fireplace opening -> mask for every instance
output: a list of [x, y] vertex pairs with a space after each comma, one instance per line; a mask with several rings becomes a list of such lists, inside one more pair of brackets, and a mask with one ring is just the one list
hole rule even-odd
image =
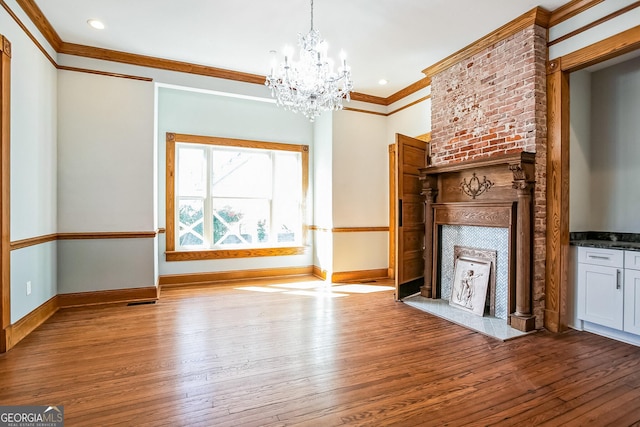
[[509, 251], [508, 228], [502, 228], [449, 225], [441, 225], [440, 230], [440, 254], [439, 258], [438, 285], [439, 289], [436, 293], [442, 300], [451, 301], [456, 282], [456, 274], [460, 269], [456, 268], [460, 260], [474, 261], [487, 264], [489, 272], [485, 305], [482, 315], [491, 316], [508, 321], [508, 261]]

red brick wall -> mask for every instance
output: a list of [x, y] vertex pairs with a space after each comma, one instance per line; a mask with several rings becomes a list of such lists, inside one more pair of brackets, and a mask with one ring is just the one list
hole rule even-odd
[[431, 87], [432, 123], [431, 159], [433, 165], [442, 165], [499, 154], [526, 151], [536, 153], [536, 183], [534, 193], [533, 271], [532, 298], [537, 327], [542, 327], [544, 312], [546, 229], [546, 64], [547, 53], [545, 28], [534, 25], [517, 33], [502, 41], [432, 77]]

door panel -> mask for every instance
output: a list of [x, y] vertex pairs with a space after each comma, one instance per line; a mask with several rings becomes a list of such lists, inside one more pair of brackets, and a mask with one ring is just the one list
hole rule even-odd
[[426, 166], [427, 142], [398, 134], [396, 134], [396, 180], [397, 184], [396, 193], [398, 200], [397, 204], [398, 208], [396, 230], [396, 273], [395, 277], [396, 291], [396, 298], [399, 299], [418, 292], [423, 282], [424, 261], [423, 257], [424, 237], [424, 200], [421, 194], [421, 183], [419, 179], [419, 169]]

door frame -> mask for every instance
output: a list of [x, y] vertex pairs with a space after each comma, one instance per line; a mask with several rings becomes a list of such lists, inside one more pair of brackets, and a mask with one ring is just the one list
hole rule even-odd
[[11, 57], [11, 42], [0, 34], [0, 148], [0, 270], [0, 353], [6, 352], [10, 347], [10, 335], [9, 330], [11, 322], [10, 277], [10, 115]]
[[553, 332], [561, 332], [567, 329], [567, 298], [569, 263], [569, 186], [570, 124], [569, 104], [570, 100], [569, 82], [570, 73], [633, 51], [640, 48], [640, 25], [576, 51], [547, 62], [547, 199], [546, 214], [547, 226], [546, 241], [545, 304], [544, 327]]

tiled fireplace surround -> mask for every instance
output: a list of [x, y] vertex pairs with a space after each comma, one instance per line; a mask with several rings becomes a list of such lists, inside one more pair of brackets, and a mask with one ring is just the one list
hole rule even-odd
[[[519, 282], [525, 279], [528, 283], [528, 295], [519, 295], [531, 312], [517, 319], [515, 326], [520, 330], [543, 327], [544, 313], [546, 216], [546, 30], [538, 25], [532, 25], [431, 77], [432, 125], [430, 149], [430, 166], [424, 169], [434, 172], [423, 184], [428, 209], [438, 216], [438, 204], [450, 202], [459, 206], [466, 205], [465, 211], [485, 216], [502, 203], [506, 206], [513, 202], [513, 225], [523, 211], [518, 202], [523, 195], [529, 194], [530, 232], [529, 241], [516, 243], [520, 230], [513, 230], [509, 237], [514, 244], [528, 244], [529, 271], [513, 271], [514, 260], [510, 260], [509, 275], [512, 279], [509, 290], [511, 301], [509, 306], [515, 309], [516, 287], [522, 286]], [[493, 173], [485, 178], [501, 182], [473, 199], [459, 188], [463, 180], [470, 180], [474, 171], [481, 182], [486, 171]], [[430, 265], [430, 260], [426, 259], [424, 296], [435, 297], [439, 291], [438, 264]], [[530, 166], [530, 176], [518, 181], [517, 169], [509, 169], [515, 155]], [[426, 247], [437, 248], [437, 227], [426, 232]], [[506, 162], [503, 167], [495, 165], [477, 169], [479, 163], [495, 161], [503, 157]], [[469, 220], [456, 225], [481, 225]], [[445, 172], [438, 179], [438, 170]], [[438, 262], [437, 252], [432, 261]], [[485, 202], [496, 205], [490, 208]], [[519, 183], [525, 187], [517, 190]], [[429, 208], [429, 197], [433, 205]]]

